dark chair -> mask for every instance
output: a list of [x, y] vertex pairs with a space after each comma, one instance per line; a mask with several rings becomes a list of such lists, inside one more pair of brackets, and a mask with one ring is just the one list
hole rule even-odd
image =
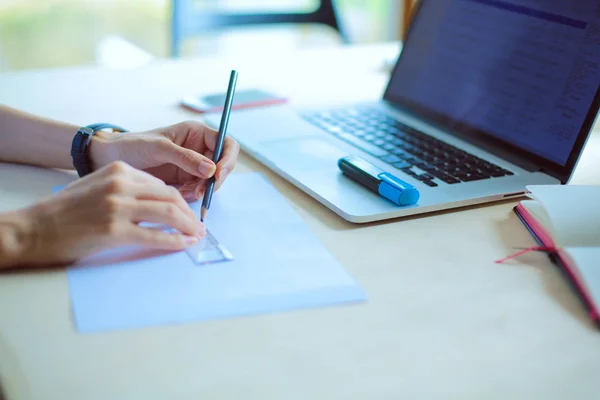
[[267, 24], [320, 24], [331, 27], [338, 32], [342, 43], [348, 43], [348, 39], [343, 31], [332, 0], [321, 0], [318, 6], [314, 11], [305, 13], [300, 12], [292, 13], [248, 14], [214, 12], [198, 6], [198, 0], [172, 0], [172, 23], [171, 54], [174, 58], [180, 56], [182, 44], [185, 39], [204, 33], [214, 31], [228, 27], [234, 27]]

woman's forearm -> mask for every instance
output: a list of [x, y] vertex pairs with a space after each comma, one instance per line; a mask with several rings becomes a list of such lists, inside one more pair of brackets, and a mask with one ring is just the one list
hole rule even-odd
[[36, 165], [45, 167], [69, 169], [73, 168], [70, 154], [71, 142], [78, 128], [77, 126], [42, 118], [0, 105], [0, 161]]
[[22, 262], [26, 252], [25, 248], [29, 238], [26, 219], [24, 215], [19, 211], [5, 213], [0, 213], [0, 270], [6, 268], [11, 267]]

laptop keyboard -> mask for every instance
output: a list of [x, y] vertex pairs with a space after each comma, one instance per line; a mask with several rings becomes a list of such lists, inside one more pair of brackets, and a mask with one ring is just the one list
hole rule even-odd
[[401, 123], [378, 110], [370, 108], [350, 108], [303, 115], [306, 120], [338, 138], [374, 156], [432, 187], [438, 186], [438, 180], [447, 184], [455, 184], [512, 175], [513, 173]]

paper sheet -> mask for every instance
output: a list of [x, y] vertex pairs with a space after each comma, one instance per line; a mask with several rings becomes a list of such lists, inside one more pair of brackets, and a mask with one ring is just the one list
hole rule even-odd
[[579, 274], [582, 278], [580, 282], [586, 289], [595, 305], [600, 308], [600, 268], [598, 268], [598, 261], [600, 258], [600, 247], [593, 248], [591, 247], [571, 247], [565, 249], [569, 257], [573, 260]]
[[[363, 291], [328, 252], [283, 197], [259, 174], [233, 174], [222, 189], [215, 194], [206, 223], [210, 231], [223, 242], [234, 256], [233, 261], [204, 265], [196, 265], [185, 252], [165, 253], [134, 248], [123, 248], [99, 254], [84, 261], [67, 272], [73, 312], [77, 329], [82, 332], [92, 332], [196, 321], [363, 301], [367, 298]], [[197, 213], [200, 208], [200, 201], [190, 205]]]
[[600, 209], [597, 205], [600, 201], [600, 186], [588, 185], [533, 185], [527, 187], [533, 198], [543, 205], [545, 211], [551, 223], [553, 236], [557, 245], [565, 247], [573, 246], [580, 247], [600, 247]]

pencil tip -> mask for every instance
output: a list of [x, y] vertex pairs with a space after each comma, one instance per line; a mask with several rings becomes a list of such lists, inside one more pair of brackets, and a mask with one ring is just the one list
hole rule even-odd
[[201, 218], [200, 216], [201, 222], [204, 222], [205, 216], [206, 218], [207, 210], [205, 207], [202, 207], [201, 212]]

